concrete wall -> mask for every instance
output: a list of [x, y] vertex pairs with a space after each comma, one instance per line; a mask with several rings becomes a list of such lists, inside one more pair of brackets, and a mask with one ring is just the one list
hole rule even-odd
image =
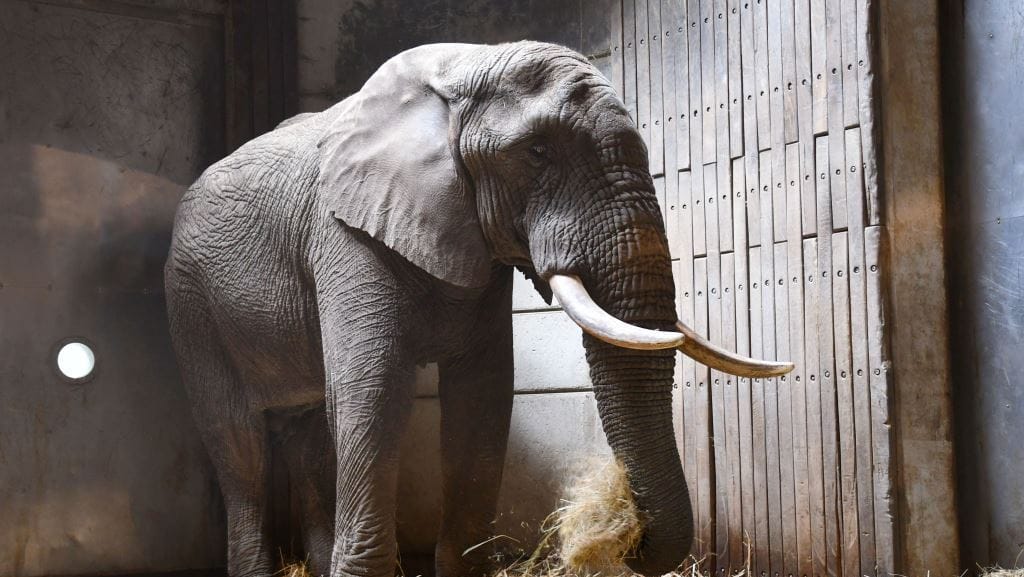
[[[40, 2], [0, 0], [0, 199], [0, 574], [13, 576], [161, 571], [223, 564], [223, 528], [218, 493], [191, 420], [170, 346], [162, 294], [162, 272], [175, 205], [184, 188], [204, 167], [224, 153], [223, 19], [201, 2], [137, 5], [102, 2]], [[96, 377], [86, 384], [69, 384], [58, 375], [54, 358], [57, 344], [66, 337], [84, 337], [97, 353]]]
[[1024, 106], [1020, 97], [1024, 90], [1024, 45], [1021, 41], [1024, 13], [1016, 0], [991, 0], [987, 2], [950, 3], [945, 14], [944, 89], [947, 134], [946, 157], [949, 179], [947, 191], [948, 257], [951, 294], [951, 344], [955, 351], [953, 369], [962, 568], [996, 565], [1024, 568], [1024, 418], [1024, 355], [1024, 189], [1021, 184], [1024, 173]]

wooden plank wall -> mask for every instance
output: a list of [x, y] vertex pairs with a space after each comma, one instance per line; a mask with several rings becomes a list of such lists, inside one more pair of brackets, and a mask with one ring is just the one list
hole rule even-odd
[[814, 577], [889, 574], [893, 564], [887, 383], [875, 383], [884, 349], [880, 318], [878, 218], [874, 179], [874, 147], [867, 127], [871, 126], [871, 73], [871, 0], [620, 0], [612, 11], [612, 78], [649, 146], [654, 176], [674, 257], [680, 318], [717, 343], [747, 355], [796, 361], [796, 371], [777, 379], [737, 379], [681, 357], [677, 367], [677, 435], [694, 507], [697, 538], [694, 554], [720, 575], [747, 566], [759, 577]]

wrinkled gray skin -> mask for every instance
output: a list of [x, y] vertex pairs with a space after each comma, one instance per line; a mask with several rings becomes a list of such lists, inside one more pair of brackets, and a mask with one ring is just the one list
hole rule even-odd
[[[511, 293], [513, 265], [523, 269], [548, 299], [547, 279], [554, 273], [578, 274], [597, 303], [618, 318], [648, 328], [670, 330], [677, 319], [669, 252], [643, 142], [610, 84], [579, 54], [558, 46], [528, 42], [493, 46], [434, 44], [402, 53], [384, 65], [358, 93], [322, 113], [301, 116], [252, 141], [208, 169], [181, 200], [165, 277], [173, 338], [198, 425], [218, 475], [228, 517], [228, 571], [234, 577], [272, 574], [273, 556], [267, 539], [268, 412], [325, 404], [337, 468], [333, 516], [312, 481], [329, 468], [315, 456], [298, 460], [306, 470], [304, 544], [316, 573], [381, 577], [393, 575], [396, 554], [395, 519], [398, 443], [411, 411], [414, 367], [419, 363], [439, 362], [444, 512], [435, 556], [439, 577], [464, 577], [484, 572], [483, 547], [463, 557], [464, 550], [490, 537], [509, 430], [513, 388]], [[690, 549], [693, 530], [687, 490], [673, 437], [671, 399], [674, 352], [621, 349], [583, 337], [601, 419], [610, 446], [627, 467], [630, 483], [649, 522], [631, 568], [648, 576], [676, 568]]]

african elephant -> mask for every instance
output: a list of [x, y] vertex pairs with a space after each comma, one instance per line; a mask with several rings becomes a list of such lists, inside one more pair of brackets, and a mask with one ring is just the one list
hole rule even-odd
[[631, 568], [648, 576], [674, 569], [690, 550], [693, 532], [688, 494], [673, 436], [671, 400], [675, 348], [721, 370], [751, 376], [778, 375], [791, 365], [740, 358], [714, 346], [677, 323], [670, 256], [643, 140], [609, 82], [580, 54], [556, 45], [523, 42], [499, 45], [436, 44], [405, 51], [384, 64], [357, 93], [321, 113], [304, 115], [250, 142], [206, 170], [181, 200], [165, 272], [172, 338], [197, 422], [218, 477], [228, 518], [228, 572], [233, 577], [272, 574], [267, 534], [267, 412], [324, 403], [337, 470], [334, 511], [309, 517], [306, 548], [316, 573], [383, 577], [394, 572], [397, 446], [410, 412], [414, 366], [429, 362], [439, 363], [444, 510], [436, 550], [437, 575], [463, 577], [482, 573], [485, 560], [463, 551], [488, 538], [501, 480], [513, 397], [511, 298], [513, 266], [523, 270], [546, 300], [553, 295], [581, 328], [600, 418], [610, 446], [627, 467], [629, 482], [649, 520]]

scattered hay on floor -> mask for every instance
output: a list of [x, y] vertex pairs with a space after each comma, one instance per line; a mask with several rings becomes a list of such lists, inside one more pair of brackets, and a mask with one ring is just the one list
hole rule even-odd
[[1024, 568], [1010, 569], [1004, 569], [999, 567], [984, 568], [980, 574], [984, 577], [1024, 577]]
[[306, 563], [302, 561], [295, 561], [285, 564], [275, 575], [275, 577], [313, 577], [309, 571]]
[[[632, 555], [642, 536], [644, 527], [643, 513], [638, 510], [622, 463], [616, 460], [604, 462], [591, 462], [584, 473], [576, 477], [566, 490], [563, 505], [554, 511], [542, 525], [542, 538], [540, 544], [531, 556], [494, 573], [492, 577], [628, 577], [633, 575], [625, 565], [625, 561]], [[670, 573], [665, 577], [704, 577], [700, 569], [703, 563], [691, 557], [678, 572]]]

